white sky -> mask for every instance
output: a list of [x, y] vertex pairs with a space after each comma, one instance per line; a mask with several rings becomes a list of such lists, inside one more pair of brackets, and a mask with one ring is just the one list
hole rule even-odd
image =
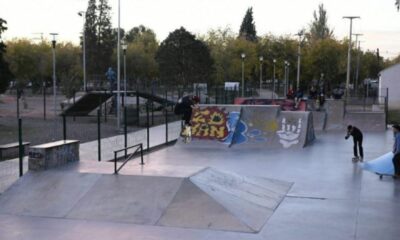
[[[209, 29], [229, 26], [237, 33], [247, 8], [252, 6], [258, 35], [269, 33], [276, 35], [293, 34], [303, 27], [307, 27], [312, 19], [313, 11], [317, 9], [319, 3], [323, 3], [328, 13], [328, 23], [334, 30], [335, 36], [341, 39], [349, 33], [349, 21], [342, 19], [342, 16], [351, 15], [361, 16], [361, 20], [354, 21], [354, 32], [364, 34], [361, 45], [364, 50], [380, 48], [381, 55], [388, 57], [394, 57], [400, 53], [400, 13], [396, 9], [394, 5], [395, 0], [265, 0], [121, 0], [121, 26], [127, 30], [137, 25], [142, 24], [153, 29], [157, 33], [157, 38], [161, 41], [167, 37], [168, 33], [182, 26], [193, 33], [198, 34], [205, 34]], [[77, 15], [77, 11], [86, 10], [88, 0], [0, 0], [0, 17], [7, 21], [9, 30], [4, 34], [3, 39], [9, 40], [15, 37], [34, 38], [39, 36], [32, 33], [44, 33], [45, 37], [49, 38], [48, 32], [59, 32], [58, 40], [78, 42], [84, 20]], [[117, 8], [118, 0], [109, 0], [112, 10], [113, 27], [117, 27]]]

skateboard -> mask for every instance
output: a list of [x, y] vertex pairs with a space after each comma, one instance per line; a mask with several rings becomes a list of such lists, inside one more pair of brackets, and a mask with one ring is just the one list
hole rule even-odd
[[182, 130], [181, 137], [182, 135], [183, 141], [183, 142], [188, 143], [191, 141], [191, 127], [189, 126], [184, 126]]
[[383, 179], [383, 176], [393, 177], [391, 178], [396, 179], [396, 176], [391, 174], [384, 173], [380, 173], [376, 172], [374, 173], [380, 176], [379, 177], [380, 180]]

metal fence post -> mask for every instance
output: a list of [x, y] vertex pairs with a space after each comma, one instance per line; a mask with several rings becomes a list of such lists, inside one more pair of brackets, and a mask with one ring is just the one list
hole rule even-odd
[[124, 141], [125, 153], [124, 151], [125, 155], [125, 160], [127, 157], [127, 148], [126, 150], [127, 146], [127, 108], [128, 107], [124, 106]]
[[[76, 92], [74, 88], [73, 93], [73, 105], [75, 105], [76, 99]], [[75, 121], [75, 114], [73, 114], [73, 121]]]
[[117, 169], [117, 152], [114, 152], [114, 174], [118, 174]]
[[66, 115], [64, 114], [62, 115], [63, 121], [63, 139], [64, 141], [67, 139], [67, 135], [66, 131], [67, 133], [66, 128], [67, 128], [66, 125]]
[[19, 148], [19, 175], [20, 177], [23, 176], [23, 161], [24, 151], [24, 147], [22, 143], [22, 120], [20, 117], [18, 120], [18, 130]]
[[136, 88], [136, 112], [137, 124], [138, 128], [140, 124], [140, 111], [139, 106], [140, 108], [140, 102], [138, 90]]
[[[167, 100], [165, 103], [165, 108], [164, 106], [165, 112], [165, 123], [166, 129], [165, 127], [166, 135], [166, 143], [168, 143], [168, 113]], [[165, 98], [166, 100], [168, 96], [168, 92], [166, 89], [165, 94]]]
[[98, 161], [101, 161], [101, 118], [100, 120], [101, 116], [100, 109], [98, 109], [97, 114], [97, 124], [98, 140]]
[[149, 104], [147, 101], [146, 106], [146, 120], [147, 136], [147, 151], [149, 151], [150, 145], [150, 128], [149, 123], [150, 125], [149, 112]]
[[43, 117], [45, 121], [46, 119], [46, 84], [47, 83], [43, 82]]
[[[104, 122], [107, 122], [107, 101], [108, 100], [104, 101]], [[106, 96], [107, 92], [107, 90], [104, 90], [104, 96]]]

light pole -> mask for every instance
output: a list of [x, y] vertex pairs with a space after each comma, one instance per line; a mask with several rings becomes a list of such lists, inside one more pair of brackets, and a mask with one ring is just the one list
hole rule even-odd
[[84, 11], [79, 11], [78, 14], [80, 16], [83, 18], [83, 33], [82, 31], [83, 39], [83, 43], [82, 41], [83, 47], [82, 45], [83, 53], [83, 86], [84, 84], [83, 89], [85, 93], [87, 91], [86, 74], [86, 42], [85, 37], [86, 39], [85, 32], [86, 14], [86, 12]]
[[355, 33], [357, 34], [353, 34], [356, 38], [356, 46], [358, 51], [357, 56], [357, 63], [356, 67], [355, 76], [354, 86], [355, 94], [357, 94], [358, 81], [359, 75], [360, 59], [360, 41], [358, 41], [358, 37], [363, 35], [364, 34], [359, 34]]
[[264, 60], [263, 56], [261, 56], [259, 57], [260, 65], [260, 84], [259, 89], [260, 87], [259, 92], [260, 92], [259, 95], [261, 95], [262, 85], [262, 72], [263, 60]]
[[301, 48], [302, 36], [304, 35], [304, 31], [303, 30], [301, 31], [297, 34], [296, 34], [299, 38], [298, 53], [297, 70], [297, 77], [296, 86], [296, 90], [299, 89], [300, 75], [300, 71], [301, 55]]
[[50, 33], [50, 36], [51, 34], [53, 38], [52, 42], [52, 46], [53, 64], [53, 95], [54, 113], [54, 139], [56, 136], [56, 115], [57, 117], [56, 108], [56, 57], [55, 53], [56, 43], [56, 35], [57, 37], [58, 33]]
[[286, 63], [286, 76], [285, 91], [285, 95], [283, 96], [286, 96], [288, 92], [289, 82], [289, 72], [290, 64], [287, 60]]
[[272, 95], [272, 99], [274, 99], [275, 91], [275, 69], [276, 59], [273, 59], [273, 88]]
[[357, 16], [345, 16], [342, 18], [347, 19], [351, 20], [350, 21], [350, 29], [349, 38], [348, 55], [347, 71], [346, 84], [346, 93], [345, 91], [346, 96], [346, 100], [348, 99], [349, 95], [349, 89], [350, 77], [351, 65], [351, 61], [352, 37], [352, 25], [353, 19], [358, 19], [361, 17]]
[[120, 30], [120, 0], [118, 0], [118, 19], [117, 46], [117, 128], [119, 131], [121, 122], [120, 101], [120, 51], [121, 47]]
[[242, 64], [242, 89], [241, 96], [244, 97], [244, 87], [245, 89], [244, 84], [244, 61], [246, 56], [245, 53], [243, 53], [241, 54]]
[[123, 54], [124, 58], [124, 95], [123, 100], [124, 98], [123, 105], [124, 107], [126, 104], [127, 90], [126, 69], [126, 58], [127, 44], [124, 40], [122, 43]]

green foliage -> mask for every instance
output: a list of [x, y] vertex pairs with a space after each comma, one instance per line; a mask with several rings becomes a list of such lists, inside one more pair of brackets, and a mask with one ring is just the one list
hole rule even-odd
[[309, 32], [307, 36], [310, 41], [322, 40], [323, 39], [332, 38], [333, 34], [333, 31], [329, 29], [328, 24], [327, 12], [326, 11], [323, 4], [318, 5], [318, 15], [316, 11], [315, 10], [313, 14], [313, 18], [314, 18], [309, 27], [310, 27]]
[[62, 43], [57, 46], [56, 58], [57, 60], [57, 79], [62, 89], [63, 94], [68, 98], [72, 97], [74, 92], [78, 91], [82, 88], [83, 84], [82, 79], [82, 70], [81, 66], [80, 61], [81, 56], [79, 47], [75, 46], [71, 43]]
[[111, 8], [109, 5], [107, 0], [98, 0], [98, 4], [96, 0], [89, 0], [85, 18], [86, 51], [87, 61], [87, 67], [88, 75], [92, 74], [96, 74], [105, 72], [108, 67], [112, 65], [111, 62], [112, 57], [113, 49], [116, 45], [115, 38], [115, 34], [113, 31], [111, 23], [111, 14], [110, 16]]
[[398, 12], [400, 8], [400, 0], [396, 0], [395, 4], [397, 7]]
[[240, 25], [239, 36], [241, 38], [243, 38], [249, 41], [253, 41], [253, 42], [257, 41], [257, 38], [256, 29], [253, 17], [253, 11], [251, 6], [250, 8], [248, 8], [242, 22], [241, 27]]
[[210, 83], [210, 80], [212, 72], [213, 61], [210, 55], [210, 52], [207, 46], [201, 41], [196, 39], [194, 35], [190, 33], [181, 27], [170, 34], [161, 44], [156, 55], [156, 60], [159, 66], [160, 79], [163, 83], [174, 84], [180, 84], [186, 86], [195, 83], [202, 82], [206, 82]]
[[2, 40], [1, 36], [3, 32], [7, 30], [6, 23], [8, 23], [4, 20], [0, 18], [0, 93], [1, 93], [5, 92], [12, 78], [12, 76], [11, 72], [9, 68], [9, 64], [5, 61], [6, 47], [6, 46]]

